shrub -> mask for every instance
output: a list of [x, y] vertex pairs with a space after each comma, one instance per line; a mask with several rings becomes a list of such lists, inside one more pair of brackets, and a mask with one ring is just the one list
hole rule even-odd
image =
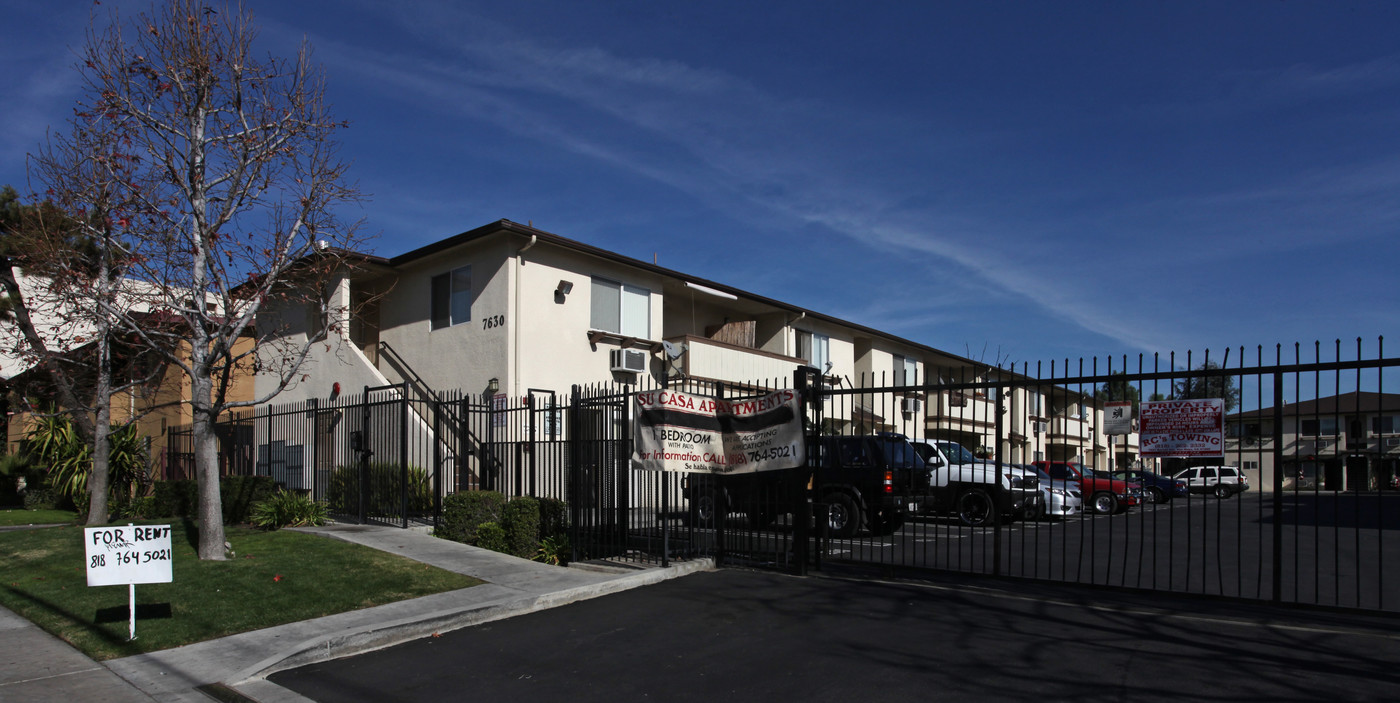
[[[253, 506], [269, 498], [277, 489], [277, 483], [269, 476], [237, 476], [220, 479], [221, 509], [224, 523], [232, 524], [249, 522]], [[159, 481], [153, 484], [148, 507], [143, 504], [144, 517], [198, 517], [198, 486], [196, 480], [184, 479], [172, 481]]]
[[[60, 496], [72, 499], [82, 512], [86, 512], [87, 481], [92, 469], [92, 445], [81, 440], [69, 417], [62, 415], [40, 415], [36, 425], [27, 438], [28, 451], [33, 458], [48, 466], [47, 484]], [[108, 460], [110, 497], [135, 495], [147, 479], [147, 450], [145, 438], [139, 435], [135, 425], [111, 426]]]
[[561, 534], [554, 536], [542, 538], [533, 560], [556, 566], [566, 565], [571, 555], [571, 546], [566, 535]]
[[540, 516], [540, 536], [542, 540], [567, 534], [568, 522], [567, 504], [562, 500], [554, 498], [539, 498]]
[[[369, 491], [366, 507], [368, 514], [378, 516], [395, 516], [400, 514], [403, 508], [401, 489], [403, 485], [403, 472], [399, 463], [375, 462], [370, 465], [368, 476]], [[349, 515], [358, 515], [360, 508], [360, 465], [340, 465], [331, 475], [327, 489], [327, 502], [331, 511]], [[408, 469], [408, 514], [423, 514], [433, 511], [433, 499], [432, 486], [429, 476], [422, 468], [410, 465]]]
[[532, 497], [517, 497], [506, 503], [501, 524], [505, 532], [508, 553], [523, 558], [530, 559], [537, 553], [541, 538], [540, 527], [541, 521], [539, 501]]
[[281, 489], [254, 506], [250, 515], [250, 520], [255, 526], [270, 530], [288, 527], [315, 526], [325, 524], [327, 517], [325, 507], [303, 492], [291, 492]]
[[505, 501], [504, 497], [501, 493], [493, 491], [463, 491], [449, 495], [444, 501], [442, 518], [436, 531], [437, 535], [447, 539], [473, 545], [477, 544], [477, 529], [484, 523], [491, 522], [499, 524], [503, 518]]
[[477, 529], [477, 540], [475, 546], [485, 549], [502, 553], [509, 553], [506, 533], [504, 528], [499, 524], [494, 522], [486, 522], [479, 525]]

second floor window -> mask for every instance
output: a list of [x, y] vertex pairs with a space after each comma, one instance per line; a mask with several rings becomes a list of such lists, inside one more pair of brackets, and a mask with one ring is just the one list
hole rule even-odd
[[648, 289], [599, 278], [593, 278], [591, 288], [591, 311], [590, 326], [594, 329], [640, 339], [650, 339], [650, 306]]
[[435, 330], [471, 321], [472, 286], [470, 266], [464, 266], [447, 273], [434, 276], [431, 280], [431, 329]]
[[915, 359], [895, 354], [893, 367], [894, 375], [894, 383], [897, 385], [911, 385], [917, 382], [917, 362]]
[[823, 373], [827, 373], [826, 365], [830, 359], [830, 336], [804, 331], [798, 331], [797, 335], [798, 345], [798, 356], [808, 361], [810, 365], [818, 369]]
[[1304, 436], [1334, 436], [1338, 435], [1338, 423], [1336, 417], [1321, 417], [1323, 418], [1301, 419], [1300, 435]]

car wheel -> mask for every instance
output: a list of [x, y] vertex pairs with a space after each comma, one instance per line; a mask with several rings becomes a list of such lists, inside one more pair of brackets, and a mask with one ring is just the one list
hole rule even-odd
[[850, 537], [855, 535], [859, 527], [861, 520], [860, 508], [850, 496], [842, 493], [836, 493], [828, 496], [828, 526], [830, 534], [835, 537]]
[[1214, 490], [1215, 496], [1220, 499], [1224, 499], [1229, 498], [1232, 494], [1232, 492], [1226, 484], [1217, 484]]
[[1095, 493], [1090, 502], [1095, 513], [1106, 515], [1115, 513], [1118, 509], [1118, 500], [1113, 494], [1105, 492]]
[[755, 508], [750, 510], [746, 513], [749, 526], [756, 529], [766, 528], [774, 522], [775, 516], [769, 509], [763, 508]]
[[996, 517], [996, 510], [995, 505], [990, 496], [984, 489], [970, 489], [960, 494], [957, 499], [955, 512], [960, 522], [965, 525], [972, 527], [989, 526]]
[[713, 490], [707, 487], [698, 491], [692, 498], [691, 523], [697, 526], [705, 528], [711, 528], [715, 526], [716, 520], [716, 515], [720, 513], [716, 505], [717, 501], [721, 504], [726, 506], [725, 513], [727, 513], [727, 494]]
[[1154, 504], [1161, 504], [1167, 502], [1168, 498], [1161, 489], [1154, 487], [1149, 487], [1147, 490], [1147, 496], [1149, 501]]
[[882, 512], [871, 516], [872, 533], [877, 536], [886, 536], [894, 533], [905, 523], [905, 519], [904, 515], [897, 513], [891, 515], [886, 512]]

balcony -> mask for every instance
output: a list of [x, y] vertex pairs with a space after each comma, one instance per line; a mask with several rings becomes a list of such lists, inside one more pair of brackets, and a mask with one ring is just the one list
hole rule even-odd
[[930, 429], [944, 429], [972, 432], [995, 426], [997, 408], [995, 401], [971, 392], [956, 391], [930, 392], [927, 398], [927, 421]]
[[675, 362], [671, 375], [682, 375], [687, 378], [736, 383], [772, 382], [776, 379], [790, 383], [795, 369], [807, 363], [804, 359], [782, 355], [693, 335], [686, 335], [665, 340], [678, 348], [684, 345], [684, 351]]

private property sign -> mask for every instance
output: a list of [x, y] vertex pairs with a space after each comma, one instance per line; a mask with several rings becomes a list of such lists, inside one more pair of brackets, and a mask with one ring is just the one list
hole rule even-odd
[[635, 396], [634, 451], [633, 460], [643, 469], [700, 473], [735, 474], [792, 468], [805, 465], [805, 444], [801, 425], [800, 396], [795, 390], [781, 390], [760, 397], [741, 400], [728, 400], [668, 390], [638, 392]]
[[1223, 456], [1223, 427], [1224, 399], [1193, 399], [1191, 400], [1143, 401], [1139, 406], [1141, 455], [1145, 457], [1212, 457]]

